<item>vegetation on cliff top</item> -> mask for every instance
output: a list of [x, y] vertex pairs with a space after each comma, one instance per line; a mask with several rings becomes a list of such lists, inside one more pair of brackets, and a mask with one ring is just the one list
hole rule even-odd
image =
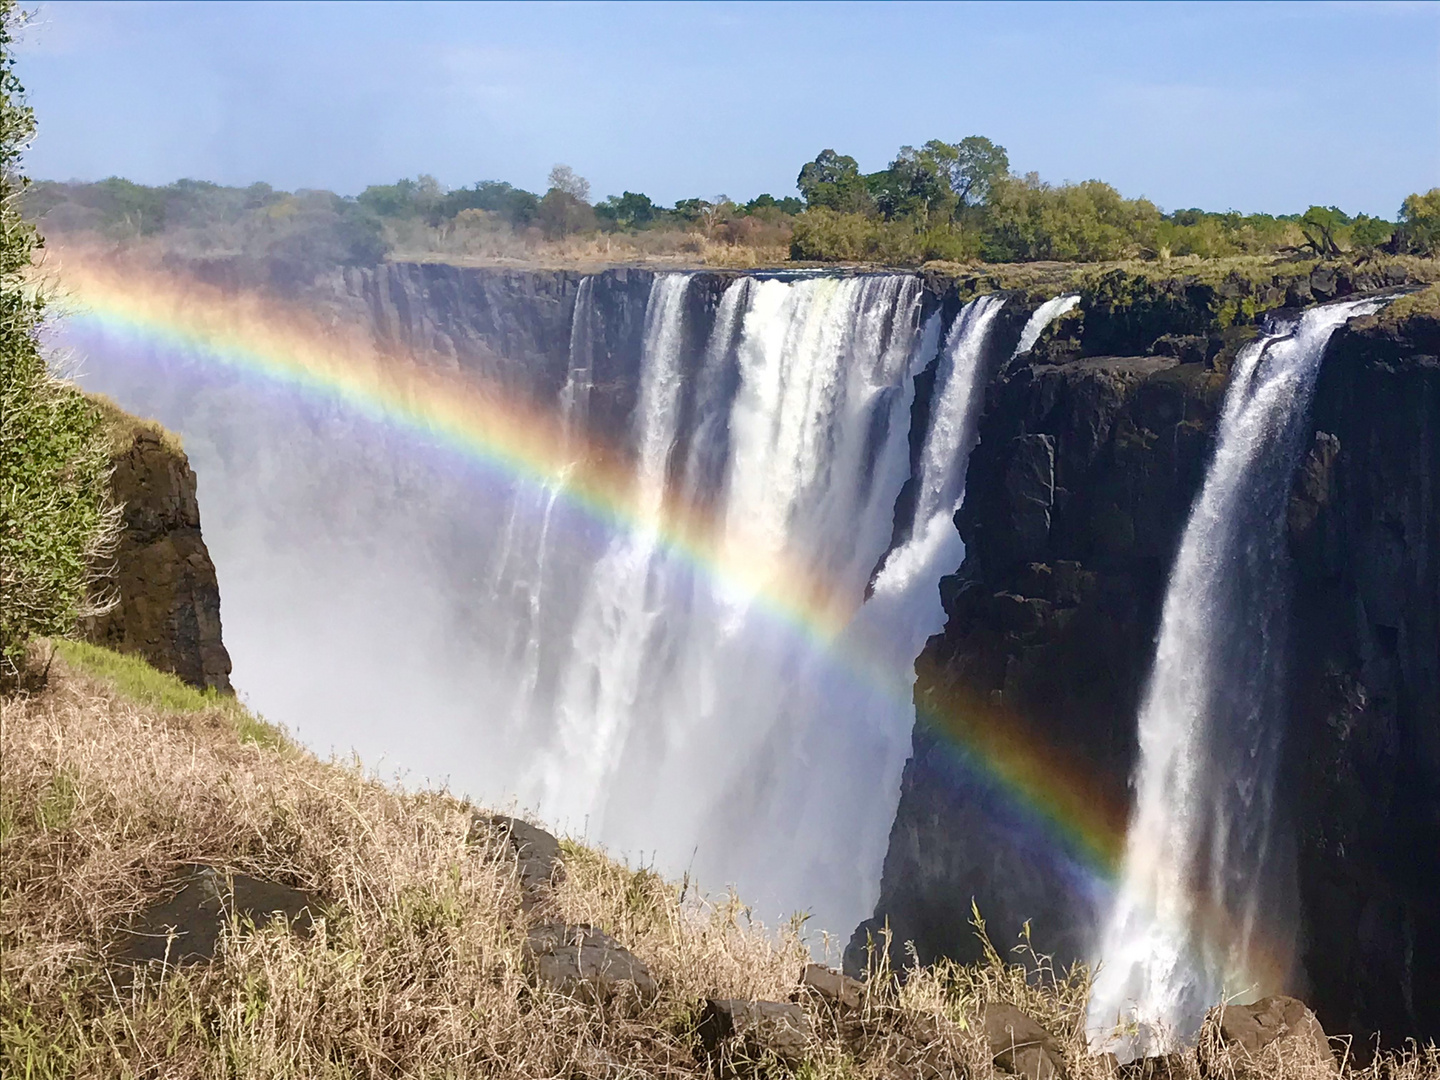
[[77, 389], [51, 375], [37, 339], [45, 307], [29, 280], [38, 241], [34, 228], [21, 217], [19, 198], [27, 182], [20, 172], [20, 158], [34, 131], [34, 118], [13, 70], [12, 38], [21, 17], [12, 2], [0, 3], [0, 688], [15, 682], [29, 636], [67, 632], [96, 599], [91, 592], [93, 569], [114, 537], [118, 517], [108, 503], [108, 445], [98, 411]]
[[327, 267], [372, 264], [385, 257], [567, 262], [682, 261], [712, 265], [751, 266], [788, 260], [916, 265], [934, 261], [1004, 263], [1044, 260], [1074, 262], [1289, 254], [1325, 257], [1440, 253], [1440, 189], [1407, 197], [1393, 222], [1319, 206], [1281, 216], [1181, 209], [1166, 213], [1146, 198], [1127, 198], [1102, 180], [1052, 185], [1034, 173], [1014, 174], [1005, 148], [979, 135], [950, 143], [933, 139], [920, 147], [902, 146], [884, 169], [864, 174], [855, 159], [827, 148], [801, 168], [795, 185], [801, 197], [763, 194], [744, 202], [721, 195], [682, 199], [667, 208], [632, 190], [591, 203], [589, 183], [568, 166], [557, 164], [542, 195], [493, 179], [450, 190], [428, 175], [370, 187], [352, 199], [321, 191], [278, 192], [265, 183], [234, 189], [192, 179], [152, 188], [114, 177], [95, 183], [38, 183], [26, 197], [27, 210], [53, 233], [153, 246], [188, 257], [268, 260], [302, 283]]

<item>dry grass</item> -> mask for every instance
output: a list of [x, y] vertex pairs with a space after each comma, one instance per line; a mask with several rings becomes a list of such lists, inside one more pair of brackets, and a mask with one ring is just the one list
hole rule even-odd
[[709, 267], [743, 269], [785, 266], [789, 261], [788, 237], [781, 242], [727, 242], [722, 236], [709, 237], [699, 232], [677, 229], [659, 229], [628, 233], [585, 233], [557, 239], [546, 239], [538, 230], [431, 228], [419, 223], [405, 223], [390, 228], [392, 261], [438, 261], [453, 265], [538, 267], [594, 270], [619, 265], [655, 267]]
[[[550, 903], [565, 920], [595, 924], [618, 938], [648, 965], [661, 989], [655, 1001], [620, 1000], [602, 1008], [537, 987], [521, 962], [526, 921], [513, 863], [466, 845], [470, 807], [444, 791], [404, 792], [343, 763], [326, 763], [279, 739], [266, 746], [243, 737], [235, 711], [200, 698], [139, 701], [117, 689], [119, 675], [89, 676], [60, 659], [44, 692], [4, 702], [0, 733], [0, 1076], [165, 1077], [701, 1077], [710, 1069], [694, 1042], [694, 1021], [705, 996], [786, 1000], [794, 994], [806, 951], [793, 928], [775, 932], [751, 924], [737, 899], [708, 902], [646, 870], [634, 871], [577, 844], [564, 844], [566, 876]], [[962, 1075], [982, 1080], [994, 1073], [974, 1020], [986, 1001], [1015, 1001], [1063, 1039], [1072, 1078], [1107, 1076], [1101, 1062], [1085, 1055], [1081, 1028], [1088, 980], [1083, 970], [1058, 975], [1034, 955], [972, 967], [940, 965], [918, 972], [899, 990], [891, 979], [874, 979], [860, 1020], [862, 1050], [841, 1040], [836, 1018], [809, 1004], [817, 1035], [801, 1075], [813, 1078]], [[226, 937], [214, 963], [126, 981], [113, 960], [119, 930], [133, 913], [161, 896], [169, 874], [191, 861], [212, 863], [300, 887], [324, 900], [324, 914], [306, 939], [275, 926]], [[1407, 1080], [1440, 1074], [1440, 1060], [1435, 1054], [1359, 1075]]]

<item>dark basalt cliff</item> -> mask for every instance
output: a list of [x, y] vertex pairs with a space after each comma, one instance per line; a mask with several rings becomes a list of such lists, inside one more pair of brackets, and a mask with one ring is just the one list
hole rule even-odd
[[1440, 1038], [1440, 318], [1435, 313], [1357, 321], [1331, 339], [1313, 407], [1314, 442], [1292, 494], [1288, 526], [1297, 574], [1292, 636], [1294, 652], [1289, 778], [1299, 841], [1303, 960], [1312, 1002], [1332, 1030]]
[[161, 670], [172, 672], [191, 685], [230, 693], [231, 661], [221, 639], [220, 596], [214, 567], [201, 534], [195, 475], [177, 441], [161, 428], [125, 414], [103, 402], [112, 437], [112, 496], [123, 508], [123, 525], [110, 573], [116, 604], [107, 613], [86, 619], [81, 632], [90, 641], [142, 657]]
[[[997, 941], [1008, 941], [1031, 919], [1035, 945], [1062, 960], [1086, 957], [1097, 914], [1095, 897], [1075, 871], [956, 760], [954, 748], [999, 731], [1027, 746], [1044, 746], [1053, 782], [1070, 786], [1119, 835], [1135, 756], [1135, 716], [1149, 667], [1169, 568], [1206, 464], [1230, 361], [1252, 330], [1215, 314], [1236, 299], [1174, 281], [1138, 303], [1114, 303], [1118, 289], [1087, 290], [1077, 311], [1054, 326], [1026, 361], [1001, 372], [990, 388], [957, 525], [968, 546], [964, 566], [941, 586], [948, 622], [919, 659], [916, 697], [922, 719], [905, 773], [875, 918], [860, 927], [847, 959], [858, 966], [866, 938], [888, 921], [895, 942], [913, 941], [921, 960], [979, 953], [968, 923], [973, 897]], [[1440, 1035], [1440, 589], [1440, 360], [1440, 321], [1420, 314], [1360, 321], [1331, 339], [1312, 410], [1313, 446], [1297, 475], [1288, 519], [1295, 585], [1285, 810], [1299, 843], [1301, 980], [1328, 1029], [1392, 1037]], [[1317, 297], [1291, 286], [1250, 290], [1266, 306]], [[1321, 298], [1357, 291], [1357, 283], [1327, 273]]]

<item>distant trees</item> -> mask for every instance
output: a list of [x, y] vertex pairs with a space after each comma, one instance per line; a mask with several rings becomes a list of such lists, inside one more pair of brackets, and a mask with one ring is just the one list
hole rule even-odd
[[1312, 205], [1299, 219], [1299, 225], [1305, 237], [1305, 243], [1317, 255], [1323, 258], [1336, 256], [1341, 252], [1336, 240], [1336, 234], [1342, 226], [1349, 224], [1349, 219], [1336, 207], [1324, 207]]
[[866, 175], [854, 158], [828, 147], [801, 168], [795, 182], [800, 197], [765, 193], [743, 202], [724, 196], [681, 198], [669, 207], [631, 189], [590, 204], [591, 184], [568, 165], [555, 165], [543, 196], [494, 179], [451, 190], [428, 174], [368, 187], [353, 200], [320, 191], [277, 192], [264, 183], [234, 189], [192, 179], [152, 188], [114, 177], [94, 184], [36, 183], [24, 196], [26, 212], [57, 233], [96, 233], [114, 242], [166, 236], [192, 250], [209, 248], [243, 255], [230, 266], [259, 262], [259, 277], [290, 288], [332, 265], [372, 265], [393, 250], [529, 257], [537, 245], [585, 233], [627, 234], [640, 250], [700, 252], [707, 243], [766, 249], [766, 260], [787, 247], [793, 259], [820, 261], [857, 260], [906, 265], [927, 261], [1087, 261], [1300, 252], [1323, 258], [1380, 252], [1440, 255], [1440, 188], [1406, 198], [1397, 223], [1320, 206], [1282, 216], [1182, 209], [1166, 214], [1145, 198], [1127, 198], [1102, 180], [1050, 185], [1034, 173], [1013, 174], [1005, 147], [975, 134], [953, 143], [937, 140], [900, 148], [885, 168]]
[[794, 219], [791, 258], [820, 261], [868, 260], [901, 263], [938, 259], [1097, 261], [1194, 255], [1204, 257], [1305, 250], [1324, 259], [1352, 252], [1366, 257], [1382, 251], [1440, 254], [1440, 189], [1410, 196], [1401, 211], [1399, 225], [1362, 215], [1353, 219], [1335, 207], [1312, 206], [1302, 214], [1278, 216], [1187, 209], [1165, 214], [1148, 199], [1123, 197], [1112, 185], [1096, 180], [1052, 185], [1034, 173], [1012, 174], [1006, 148], [985, 137], [973, 134], [953, 143], [932, 139], [919, 146], [902, 146], [884, 169], [865, 175], [856, 160], [829, 147], [803, 166], [796, 181], [806, 209]]
[[807, 207], [821, 207], [844, 213], [864, 213], [872, 207], [872, 201], [865, 179], [860, 174], [858, 164], [854, 158], [837, 154], [832, 148], [821, 151], [815, 160], [803, 166], [797, 179], [797, 186]]
[[1399, 233], [1404, 249], [1412, 253], [1432, 257], [1440, 255], [1440, 186], [1422, 194], [1412, 194], [1405, 199], [1399, 213]]
[[631, 192], [627, 190], [620, 197], [610, 196], [595, 206], [596, 215], [601, 220], [615, 227], [624, 228], [634, 228], [643, 227], [656, 219], [658, 209], [649, 197], [641, 193]]

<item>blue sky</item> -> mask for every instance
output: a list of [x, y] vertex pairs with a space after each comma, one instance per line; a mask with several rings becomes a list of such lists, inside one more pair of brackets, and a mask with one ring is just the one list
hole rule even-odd
[[1281, 213], [1320, 203], [1392, 217], [1405, 194], [1440, 185], [1440, 3], [1130, 4], [802, 4], [84, 3], [45, 2], [21, 44], [19, 70], [42, 124], [27, 167], [35, 177], [95, 179], [116, 174], [151, 184], [192, 178], [357, 192], [366, 186], [428, 171], [450, 186], [497, 178], [539, 190], [552, 163], [566, 162], [591, 180], [595, 197], [638, 189], [665, 203], [689, 196], [791, 194], [799, 166], [826, 146], [854, 155], [865, 170], [882, 168], [900, 144], [984, 134], [1008, 148], [1013, 168], [1057, 181], [1101, 178], [1170, 209], [1190, 206]]

